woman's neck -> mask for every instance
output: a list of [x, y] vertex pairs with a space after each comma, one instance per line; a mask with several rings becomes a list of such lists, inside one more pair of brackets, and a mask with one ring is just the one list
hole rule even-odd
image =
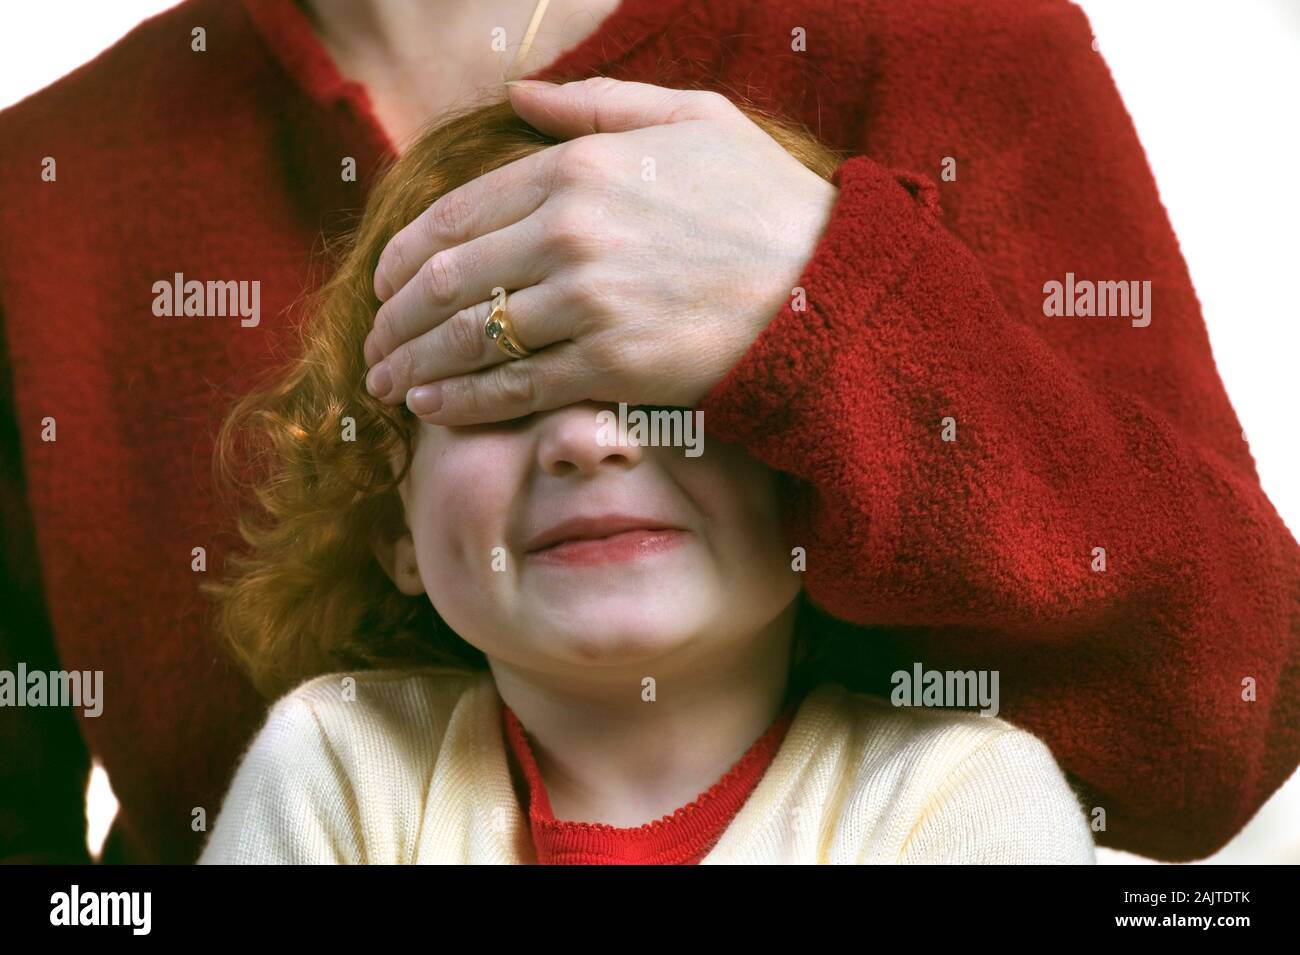
[[341, 74], [365, 86], [381, 124], [395, 144], [405, 145], [425, 123], [447, 112], [452, 106], [511, 77], [543, 69], [593, 33], [618, 5], [618, 0], [551, 0], [524, 60], [514, 69], [514, 61], [534, 11], [534, 3], [509, 0], [401, 2], [397, 0], [297, 0]]
[[797, 601], [760, 633], [701, 651], [689, 646], [690, 659], [663, 659], [648, 667], [645, 675], [655, 678], [656, 701], [645, 702], [640, 678], [632, 673], [614, 681], [608, 677], [540, 674], [491, 659], [490, 664], [499, 694], [524, 726], [555, 818], [633, 828], [672, 813], [715, 784], [775, 721], [786, 703]]

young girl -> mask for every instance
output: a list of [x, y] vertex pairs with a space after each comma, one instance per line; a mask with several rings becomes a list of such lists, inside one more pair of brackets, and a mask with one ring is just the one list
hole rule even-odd
[[[373, 273], [387, 240], [440, 196], [483, 173], [553, 144], [500, 103], [457, 115], [425, 133], [374, 188], [358, 229], [301, 325], [300, 357], [237, 403], [218, 436], [220, 475], [250, 488], [258, 506], [239, 520], [248, 552], [228, 560], [229, 580], [210, 588], [218, 603], [217, 628], [265, 696], [277, 699], [239, 766], [199, 862], [498, 863], [652, 863], [1094, 862], [1093, 843], [1083, 808], [1044, 742], [995, 716], [951, 708], [909, 706], [913, 697], [850, 691], [841, 677], [854, 667], [887, 686], [889, 669], [803, 597], [797, 547], [782, 532], [783, 479], [737, 447], [706, 439], [702, 451], [607, 440], [605, 403], [585, 402], [493, 425], [433, 426], [367, 395], [363, 344], [376, 310]], [[746, 108], [748, 116], [808, 168], [829, 180], [842, 157], [784, 122]]]

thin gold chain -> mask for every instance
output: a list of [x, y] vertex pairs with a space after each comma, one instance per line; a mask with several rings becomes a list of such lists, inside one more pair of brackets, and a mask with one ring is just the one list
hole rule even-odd
[[518, 76], [518, 71], [530, 48], [536, 33], [544, 16], [549, 0], [538, 0], [525, 34], [510, 70], [510, 77], [514, 78]]

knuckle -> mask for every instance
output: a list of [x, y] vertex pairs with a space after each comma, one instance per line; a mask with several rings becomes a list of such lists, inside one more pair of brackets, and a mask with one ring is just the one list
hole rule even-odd
[[533, 366], [526, 360], [509, 361], [502, 367], [498, 382], [498, 387], [501, 398], [513, 408], [532, 408], [536, 395], [537, 385]]
[[400, 275], [405, 267], [405, 256], [401, 242], [395, 239], [390, 241], [382, 253], [376, 268], [376, 273], [384, 274], [390, 277], [390, 285], [392, 276]]
[[566, 274], [567, 290], [577, 314], [597, 319], [605, 307], [609, 293], [607, 286], [609, 281], [601, 269], [591, 264], [584, 264], [568, 270]]
[[564, 158], [560, 158], [551, 168], [549, 178], [549, 189], [551, 193], [563, 193], [579, 185], [584, 177], [584, 173], [569, 162]]
[[562, 151], [556, 156], [555, 173], [558, 186], [571, 186], [594, 179], [606, 173], [611, 165], [608, 148], [599, 141], [599, 134], [591, 134], [574, 139], [554, 148]]
[[375, 345], [386, 355], [392, 351], [392, 336], [390, 328], [391, 320], [387, 302], [375, 312], [372, 328]]
[[613, 336], [605, 335], [595, 335], [588, 342], [584, 350], [586, 359], [591, 368], [602, 377], [613, 375], [619, 370], [624, 352], [617, 344]]
[[595, 236], [593, 217], [585, 210], [575, 204], [565, 205], [553, 212], [548, 227], [548, 235], [554, 250], [567, 259], [586, 259], [599, 243]]
[[709, 112], [719, 115], [725, 115], [737, 112], [735, 105], [728, 97], [718, 91], [708, 90], [700, 93], [704, 103]]
[[436, 242], [443, 240], [455, 240], [465, 226], [468, 211], [462, 198], [453, 191], [437, 199], [429, 211], [426, 221], [429, 232], [428, 238]]
[[387, 360], [390, 373], [392, 377], [394, 391], [404, 391], [409, 387], [414, 369], [414, 356], [410, 345], [406, 344], [394, 350]]
[[483, 323], [479, 320], [475, 309], [468, 309], [459, 313], [448, 322], [449, 347], [453, 357], [461, 361], [473, 363], [482, 357], [486, 339], [482, 332]]
[[421, 278], [428, 296], [436, 305], [445, 306], [451, 303], [455, 297], [457, 286], [457, 277], [455, 273], [455, 266], [451, 263], [452, 256], [445, 252], [439, 252], [428, 260], [421, 269]]

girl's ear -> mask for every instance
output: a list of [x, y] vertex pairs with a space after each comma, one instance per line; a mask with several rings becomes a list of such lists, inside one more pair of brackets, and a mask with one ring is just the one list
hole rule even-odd
[[[390, 502], [379, 518], [370, 536], [370, 547], [384, 571], [401, 593], [410, 596], [418, 596], [426, 591], [419, 573], [413, 540], [406, 521], [408, 475], [398, 486], [398, 498], [396, 502]], [[395, 458], [391, 463], [396, 474], [399, 463]]]
[[408, 532], [404, 532], [394, 540], [381, 536], [371, 537], [371, 546], [380, 565], [401, 593], [410, 596], [417, 596], [426, 592], [419, 571], [412, 537]]

